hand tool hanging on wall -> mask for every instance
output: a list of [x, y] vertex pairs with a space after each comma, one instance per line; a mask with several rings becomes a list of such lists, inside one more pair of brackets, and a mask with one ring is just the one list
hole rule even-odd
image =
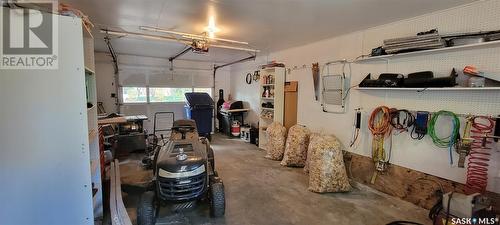
[[355, 146], [359, 138], [361, 123], [361, 110], [362, 109], [358, 108], [356, 109], [355, 110], [355, 115], [354, 117], [353, 130], [350, 145], [349, 145], [351, 148]]
[[[374, 185], [378, 173], [382, 173], [387, 170], [387, 166], [389, 162], [392, 148], [392, 138], [391, 113], [391, 109], [385, 106], [380, 106], [375, 109], [370, 116], [368, 123], [369, 130], [370, 130], [373, 136], [372, 145], [372, 159], [375, 165], [375, 171], [370, 182]], [[390, 139], [389, 152], [387, 153], [384, 146], [384, 140], [389, 137]]]
[[473, 139], [472, 146], [468, 160], [468, 166], [466, 184], [466, 193], [470, 194], [475, 193], [484, 193], [486, 190], [488, 178], [488, 163], [490, 160], [491, 153], [491, 149], [490, 145], [492, 142], [487, 136], [492, 133], [495, 125], [495, 121], [489, 117], [483, 116], [477, 116], [472, 119], [472, 129], [471, 131], [473, 135], [471, 136]]
[[320, 91], [320, 86], [319, 88], [320, 82], [320, 72], [319, 63], [313, 63], [312, 66], [312, 75], [314, 87], [315, 100], [318, 101], [319, 101]]
[[[428, 131], [429, 135], [432, 139], [433, 143], [438, 147], [443, 148], [448, 148], [449, 152], [450, 164], [453, 164], [453, 160], [452, 149], [458, 138], [459, 138], [460, 122], [457, 115], [453, 112], [441, 110], [433, 114], [429, 123]], [[438, 137], [435, 129], [437, 121], [440, 116], [448, 116], [452, 118], [452, 130], [449, 136], [443, 137]]]

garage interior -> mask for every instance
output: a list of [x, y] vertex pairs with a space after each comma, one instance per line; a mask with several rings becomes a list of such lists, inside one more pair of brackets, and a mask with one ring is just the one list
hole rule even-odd
[[500, 224], [500, 0], [308, 0], [207, 0], [151, 0], [147, 1], [109, 0], [2, 1], [0, 85], [0, 178], [5, 181], [0, 191], [0, 225], [69, 224], [123, 225], [240, 224], [430, 224], [435, 225]]

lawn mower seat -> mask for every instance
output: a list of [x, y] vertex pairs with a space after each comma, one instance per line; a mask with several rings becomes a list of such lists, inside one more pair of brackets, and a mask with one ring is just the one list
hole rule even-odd
[[195, 121], [193, 120], [185, 119], [181, 119], [183, 120], [178, 120], [174, 121], [170, 138], [170, 140], [180, 140], [184, 139], [191, 140], [197, 140], [200, 138], [199, 137]]

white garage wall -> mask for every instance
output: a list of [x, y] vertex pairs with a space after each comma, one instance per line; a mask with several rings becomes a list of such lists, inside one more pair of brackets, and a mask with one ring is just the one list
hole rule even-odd
[[[379, 105], [416, 110], [437, 111], [441, 109], [451, 110], [457, 113], [500, 114], [500, 91], [434, 92], [427, 91], [422, 93], [398, 91], [362, 91], [352, 90], [348, 100], [348, 113], [340, 115], [323, 113], [320, 104], [313, 100], [313, 90], [310, 66], [314, 62], [324, 63], [328, 61], [343, 59], [353, 59], [363, 54], [367, 54], [374, 48], [381, 45], [383, 39], [406, 36], [435, 28], [442, 34], [449, 33], [500, 29], [500, 0], [477, 1], [466, 5], [345, 35], [269, 54], [260, 58], [255, 62], [233, 66], [231, 70], [231, 88], [233, 97], [247, 101], [254, 112], [247, 117], [256, 123], [258, 108], [258, 88], [256, 84], [248, 85], [244, 82], [246, 73], [257, 69], [256, 65], [261, 64], [269, 59], [285, 63], [287, 67], [301, 67], [305, 64], [308, 68], [293, 70], [287, 76], [287, 80], [299, 80], [299, 99], [298, 122], [307, 126], [316, 131], [323, 131], [334, 134], [346, 145], [350, 142], [354, 108], [362, 107], [364, 113], [360, 147], [349, 151], [367, 156], [371, 156], [371, 136], [367, 128], [367, 118], [373, 109]], [[448, 76], [453, 67], [460, 69], [467, 65], [476, 65], [482, 71], [493, 78], [500, 79], [500, 45], [483, 49], [472, 49], [450, 53], [404, 58], [376, 64], [352, 64], [351, 86], [357, 84], [369, 73], [394, 72], [406, 74], [412, 72], [431, 70], [438, 76]], [[458, 156], [454, 155], [455, 165], [450, 166], [447, 150], [436, 148], [428, 137], [421, 141], [414, 141], [406, 134], [394, 136], [392, 163], [462, 183], [465, 182], [466, 169], [455, 167]], [[491, 157], [488, 190], [500, 193], [500, 171], [498, 146]]]
[[259, 120], [259, 104], [260, 102], [259, 83], [254, 81], [250, 84], [246, 83], [246, 73], [252, 73], [256, 70], [258, 70], [259, 65], [266, 64], [266, 59], [263, 57], [257, 57], [256, 61], [252, 61], [242, 64], [238, 64], [231, 67], [231, 87], [230, 91], [232, 99], [237, 100], [243, 101], [244, 108], [248, 108], [252, 110], [245, 115], [245, 123], [251, 124], [256, 127]]
[[[118, 55], [120, 80], [119, 85], [124, 86], [175, 87], [205, 87], [210, 88], [213, 84], [213, 63], [207, 62], [179, 60], [174, 60], [174, 72], [169, 71], [169, 65], [168, 59], [127, 55]], [[98, 100], [103, 102], [107, 112], [116, 112], [115, 99], [111, 97], [111, 93], [115, 93], [113, 67], [110, 56], [105, 53], [96, 53], [96, 65], [97, 87]], [[153, 126], [154, 113], [162, 111], [170, 111], [175, 113], [176, 119], [184, 118], [183, 107], [183, 103], [147, 103], [143, 104], [121, 104], [121, 113], [128, 115], [144, 114], [150, 119], [144, 122], [145, 128], [149, 131], [153, 130]], [[218, 98], [218, 89], [225, 89], [225, 100], [229, 95], [228, 91], [230, 87], [229, 68], [217, 70], [214, 98], [215, 102]]]

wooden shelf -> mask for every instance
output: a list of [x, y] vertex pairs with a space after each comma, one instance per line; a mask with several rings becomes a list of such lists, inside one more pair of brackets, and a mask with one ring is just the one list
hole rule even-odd
[[355, 89], [358, 90], [385, 90], [406, 91], [416, 91], [420, 92], [425, 91], [489, 91], [500, 90], [500, 87], [476, 87], [478, 88], [472, 87], [453, 87], [433, 88], [398, 88], [368, 87], [359, 87]]
[[386, 61], [390, 59], [402, 58], [407, 57], [427, 55], [459, 51], [461, 50], [485, 48], [491, 47], [495, 45], [500, 45], [500, 40], [496, 41], [493, 41], [474, 44], [458, 46], [448, 47], [436, 49], [417, 51], [405, 53], [393, 54], [378, 56], [363, 58], [353, 61], [356, 63], [361, 63], [375, 61]]

